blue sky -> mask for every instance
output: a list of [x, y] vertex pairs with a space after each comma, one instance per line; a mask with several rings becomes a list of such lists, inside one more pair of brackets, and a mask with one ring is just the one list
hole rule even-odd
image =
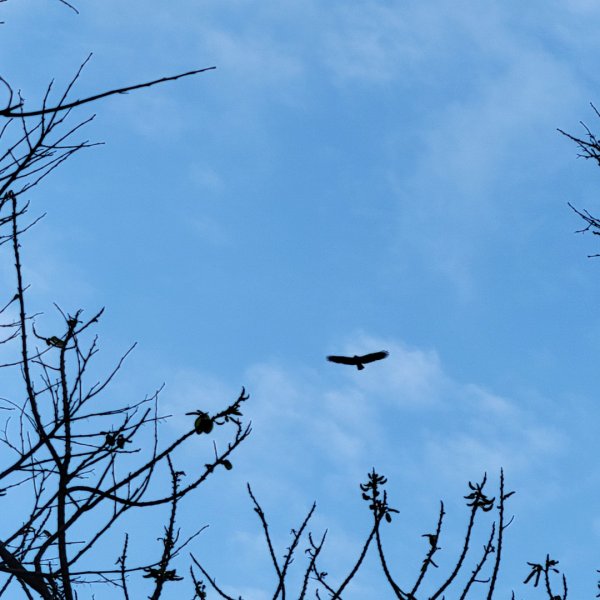
[[[494, 486], [503, 465], [515, 519], [508, 532], [502, 590], [515, 589], [518, 598], [537, 597], [519, 585], [527, 573], [526, 561], [542, 561], [548, 551], [566, 569], [572, 597], [594, 597], [600, 522], [597, 505], [597, 365], [600, 354], [600, 263], [585, 257], [600, 250], [592, 237], [572, 235], [581, 225], [566, 203], [598, 212], [599, 168], [576, 158], [576, 148], [555, 129], [581, 133], [579, 120], [597, 126], [589, 102], [599, 102], [600, 6], [589, 0], [467, 1], [250, 2], [246, 0], [162, 3], [81, 0], [77, 16], [58, 3], [23, 0], [2, 4], [2, 73], [35, 107], [50, 79], [63, 86], [90, 51], [95, 53], [74, 95], [79, 96], [214, 64], [217, 69], [197, 77], [99, 102], [85, 137], [106, 144], [74, 157], [31, 194], [34, 209], [48, 214], [24, 247], [35, 307], [54, 323], [53, 301], [69, 311], [108, 307], [102, 322], [100, 368], [106, 368], [135, 340], [139, 345], [113, 389], [114, 397], [140, 397], [166, 383], [161, 399], [164, 412], [175, 415], [165, 428], [164, 439], [190, 426], [183, 412], [229, 402], [244, 384], [252, 396], [247, 412], [255, 431], [229, 472], [216, 475], [190, 507], [182, 507], [182, 524], [212, 524], [193, 549], [231, 593], [259, 600], [269, 597], [270, 565], [244, 486], [248, 480], [272, 517], [280, 549], [314, 499], [318, 505], [313, 531], [329, 527], [330, 547], [325, 564], [333, 579], [354, 557], [369, 523], [357, 487], [373, 465], [388, 477], [391, 503], [402, 511], [386, 533], [400, 573], [419, 563], [426, 548], [420, 534], [432, 529], [440, 497], [448, 504], [448, 554], [467, 517], [461, 499], [467, 484], [487, 471]], [[325, 354], [388, 349], [391, 357], [360, 372], [326, 363]], [[382, 577], [369, 566], [349, 598], [374, 598]], [[215, 557], [218, 551], [237, 558], [234, 570]], [[5, 265], [0, 275], [7, 285], [12, 274]], [[181, 461], [193, 466], [197, 449]]]

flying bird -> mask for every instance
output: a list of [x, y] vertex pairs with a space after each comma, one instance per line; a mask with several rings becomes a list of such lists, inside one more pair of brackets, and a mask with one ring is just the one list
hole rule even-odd
[[380, 351], [360, 356], [354, 355], [353, 357], [339, 356], [334, 355], [326, 357], [328, 361], [340, 364], [352, 365], [356, 366], [358, 370], [364, 369], [364, 364], [365, 364], [386, 358], [390, 354], [386, 351]]

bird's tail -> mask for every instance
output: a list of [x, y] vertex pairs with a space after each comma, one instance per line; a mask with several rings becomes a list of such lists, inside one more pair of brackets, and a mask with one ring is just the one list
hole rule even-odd
[[356, 365], [358, 370], [362, 370], [364, 369], [364, 365], [359, 363], [359, 364]]

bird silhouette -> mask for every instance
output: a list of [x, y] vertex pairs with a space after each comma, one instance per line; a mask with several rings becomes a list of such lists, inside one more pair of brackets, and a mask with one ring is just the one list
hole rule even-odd
[[56, 336], [51, 336], [50, 338], [46, 338], [45, 340], [47, 345], [60, 348], [64, 348], [66, 344], [66, 342]]
[[361, 356], [355, 355], [351, 357], [331, 355], [332, 356], [327, 356], [327, 360], [335, 363], [356, 366], [358, 370], [363, 370], [365, 364], [386, 358], [390, 354], [386, 351], [380, 351], [378, 352], [371, 353]]

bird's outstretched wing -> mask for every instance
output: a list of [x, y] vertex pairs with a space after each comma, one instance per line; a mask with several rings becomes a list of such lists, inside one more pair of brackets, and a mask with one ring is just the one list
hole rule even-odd
[[363, 356], [359, 357], [361, 363], [368, 363], [372, 362], [386, 358], [390, 354], [386, 351], [380, 351], [378, 352], [370, 353]]
[[355, 357], [349, 357], [332, 355], [326, 357], [328, 361], [341, 364], [352, 365], [357, 365], [358, 361]]

